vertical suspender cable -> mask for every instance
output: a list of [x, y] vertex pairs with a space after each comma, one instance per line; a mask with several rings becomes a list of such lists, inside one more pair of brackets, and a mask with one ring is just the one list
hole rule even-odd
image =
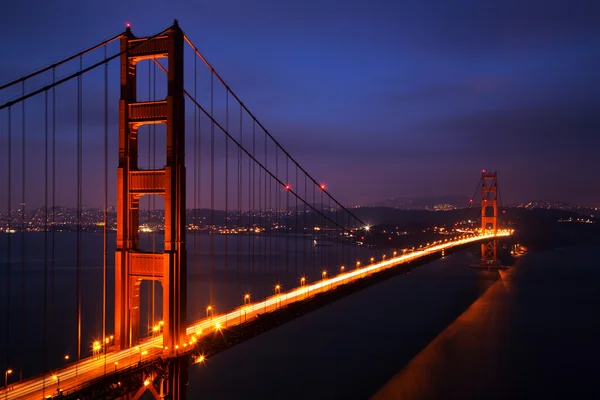
[[252, 245], [250, 230], [252, 225], [252, 221], [251, 217], [252, 213], [252, 206], [251, 202], [252, 198], [252, 160], [250, 156], [248, 158], [248, 167], [247, 171], [248, 177], [248, 186], [247, 195], [248, 199], [247, 220], [247, 226], [246, 233], [248, 248], [247, 246], [248, 258], [248, 267], [251, 272], [250, 287], [251, 292], [254, 286], [254, 265], [252, 257], [251, 245]]
[[[229, 137], [225, 135], [225, 210], [224, 214], [225, 220], [225, 230], [226, 232], [225, 239], [225, 304], [226, 310], [229, 310], [229, 270], [229, 245], [228, 241], [229, 235], [229, 219], [228, 210], [229, 182]], [[226, 131], [229, 132], [229, 92], [226, 90], [225, 109], [225, 123]]]
[[[211, 132], [210, 136], [211, 144], [211, 196], [210, 224], [211, 226], [210, 237], [210, 287], [209, 291], [210, 301], [211, 306], [214, 302], [213, 289], [214, 259], [215, 256], [214, 251], [215, 241], [214, 237], [216, 232], [215, 227], [214, 199], [215, 177], [215, 168], [214, 161], [215, 163], [214, 142], [215, 137], [214, 130], [214, 121], [211, 117]], [[214, 73], [211, 69], [210, 96], [210, 114], [214, 119]]]
[[273, 241], [275, 236], [274, 225], [275, 227], [274, 220], [275, 212], [274, 207], [273, 192], [272, 188], [273, 184], [273, 179], [271, 176], [268, 182], [269, 206], [269, 237], [268, 250], [270, 266], [269, 270], [272, 275], [275, 271], [276, 267], [276, 258], [274, 263], [273, 260]]
[[[280, 192], [279, 188], [277, 184], [275, 184], [275, 188], [276, 202], [275, 206], [276, 208], [275, 212], [276, 224], [276, 236], [275, 234], [276, 247], [275, 251], [276, 255], [277, 283], [279, 284], [281, 283], [280, 268], [280, 252], [279, 241], [280, 221], [279, 217], [280, 201]], [[278, 174], [279, 166], [279, 155], [278, 157], [279, 148], [276, 146], [275, 159], [276, 164], [275, 169], [276, 170], [275, 175], [278, 180], [279, 178], [279, 172]]]
[[[194, 206], [193, 215], [194, 225], [195, 229], [193, 233], [193, 273], [197, 274], [197, 240], [198, 232], [196, 229], [198, 226], [198, 206], [197, 202], [198, 192], [197, 178], [198, 166], [198, 146], [197, 107], [194, 107], [194, 142], [193, 146], [194, 150], [193, 167], [194, 170], [193, 175], [193, 200]], [[194, 99], [197, 99], [197, 58], [195, 55], [194, 60]], [[192, 300], [192, 313], [193, 317], [192, 320], [195, 320], [196, 316], [196, 302]]]
[[[203, 219], [202, 214], [202, 193], [204, 193], [202, 190], [202, 113], [198, 113], [198, 208], [200, 211], [200, 221], [204, 220]], [[200, 241], [200, 252], [202, 249], [202, 241]], [[197, 235], [200, 235], [201, 230], [198, 230]], [[200, 262], [200, 267], [197, 268], [202, 269], [202, 265]], [[198, 229], [200, 229], [200, 224], [198, 224]], [[200, 240], [202, 240], [202, 236], [200, 236]], [[199, 308], [202, 310], [202, 307]]]
[[[316, 259], [316, 255], [314, 254], [316, 250], [316, 245], [315, 247], [316, 240], [311, 243], [311, 255], [312, 271], [313, 279], [316, 277], [315, 270]], [[316, 207], [315, 210], [311, 212], [312, 216], [312, 225], [310, 230], [311, 232], [311, 238], [313, 238], [313, 235], [316, 235], [315, 225], [317, 216], [316, 215]], [[313, 207], [317, 206], [316, 205], [316, 193], [315, 191], [316, 187], [313, 183], [312, 188], [313, 186]]]
[[[152, 279], [147, 282], [152, 286], [152, 289], [148, 286], [147, 303], [147, 324], [149, 324], [151, 329], [154, 327], [152, 309], [153, 298], [151, 294], [154, 284], [154, 280]], [[152, 169], [151, 163], [152, 147], [151, 149], [152, 140], [150, 132], [151, 128], [149, 128], [147, 138], [148, 145], [147, 154], [147, 169]], [[152, 65], [156, 64], [148, 62], [148, 100], [153, 101], [151, 87], [152, 89]], [[147, 202], [148, 208], [146, 211], [146, 222], [149, 229], [151, 225], [152, 214], [150, 211], [151, 198], [147, 197]], [[152, 233], [148, 232], [146, 236], [150, 241]], [[154, 267], [152, 270], [152, 277], [154, 277]], [[139, 135], [139, 129], [138, 132], [138, 140], [140, 140]]]
[[[259, 219], [258, 228], [258, 234], [257, 238], [261, 237], [262, 228], [264, 228], [265, 222], [265, 217], [262, 205], [262, 200], [263, 188], [262, 183], [263, 171], [259, 168], [258, 175], [258, 183], [257, 187], [258, 193], [258, 221]], [[262, 255], [262, 240], [258, 240], [258, 248], [259, 260], [263, 260], [262, 262], [263, 268], [263, 275], [266, 270], [266, 265], [263, 258]]]
[[[103, 179], [104, 183], [103, 194], [104, 194], [103, 201], [103, 305], [102, 303], [103, 311], [102, 323], [103, 329], [103, 339], [104, 353], [106, 354], [107, 350], [106, 346], [107, 328], [107, 225], [108, 181], [108, 62], [104, 64], [104, 150], [104, 168]], [[104, 49], [104, 58], [106, 61], [107, 55], [107, 48], [105, 44]], [[104, 357], [104, 372], [106, 375], [106, 357]]]
[[[81, 241], [81, 192], [81, 185], [82, 181], [81, 176], [82, 172], [81, 157], [82, 143], [81, 145], [82, 135], [82, 78], [80, 74], [77, 78], [78, 90], [78, 104], [77, 127], [77, 236], [76, 245], [77, 249], [76, 272], [77, 288], [76, 292], [77, 300], [77, 361], [81, 360], [81, 258], [82, 254]], [[80, 72], [82, 69], [82, 57], [80, 57]]]
[[[152, 246], [152, 253], [156, 253], [156, 228], [158, 224], [156, 213], [156, 196], [151, 196], [151, 220], [153, 227], [151, 234]], [[152, 135], [152, 169], [156, 169], [156, 124], [152, 124], [151, 129]], [[156, 299], [155, 301], [156, 284], [154, 277], [154, 269], [153, 272], [153, 279], [151, 280], [152, 290], [151, 298], [152, 310], [152, 327], [154, 327], [156, 315], [155, 308]], [[156, 102], [156, 63], [153, 63], [153, 81], [152, 100]]]
[[[48, 93], [46, 90], [44, 99], [45, 115], [45, 133], [44, 172], [44, 283], [43, 296], [44, 302], [43, 306], [44, 310], [43, 335], [43, 371], [47, 371], [47, 348], [47, 297], [48, 275], [48, 135], [49, 131], [48, 122]], [[43, 385], [43, 394], [45, 394], [45, 378], [44, 376]]]
[[[285, 239], [286, 243], [285, 247], [286, 257], [286, 281], [289, 285], [289, 227], [290, 219], [288, 214], [289, 212], [289, 190], [285, 190], [285, 200], [286, 206], [284, 214], [285, 218], [285, 228], [286, 226], [285, 235]], [[286, 159], [286, 185], [289, 185], [289, 162], [288, 164], [289, 157], [286, 156], [285, 161]]]
[[266, 265], [263, 258], [262, 255], [262, 240], [260, 240], [262, 229], [265, 224], [265, 218], [263, 209], [262, 204], [262, 196], [263, 192], [262, 187], [262, 183], [263, 171], [259, 168], [258, 175], [258, 183], [257, 187], [258, 193], [258, 222], [259, 220], [258, 227], [258, 235], [256, 236], [258, 240], [258, 250], [259, 260], [263, 260], [262, 262], [263, 268], [263, 274], [266, 270]]
[[[242, 177], [241, 173], [242, 169], [242, 154], [241, 147], [238, 147], [238, 160], [237, 169], [238, 185], [237, 189], [238, 201], [238, 210], [237, 227], [239, 232], [242, 225]], [[238, 254], [237, 257], [237, 291], [238, 299], [241, 295], [241, 291], [240, 289], [241, 281], [242, 245], [242, 238], [238, 234], [237, 239]], [[242, 118], [243, 116], [241, 103], [240, 105], [239, 124], [240, 135], [240, 139], [239, 143], [242, 144]]]
[[[249, 229], [254, 229], [255, 223], [255, 187], [256, 183], [255, 176], [255, 170], [256, 164], [249, 156], [249, 182], [251, 182], [249, 188], [251, 191], [249, 189], [249, 209], [251, 213], [252, 222]], [[251, 230], [249, 230], [248, 238], [251, 245], [252, 273], [252, 281], [254, 284], [255, 266], [255, 244], [254, 235]], [[255, 128], [256, 126], [254, 118], [252, 121], [252, 156], [256, 157], [255, 156]]]
[[247, 262], [248, 270], [251, 274], [250, 285], [250, 290], [252, 291], [254, 284], [254, 265], [252, 261], [251, 243], [251, 236], [250, 231], [252, 224], [251, 216], [252, 210], [251, 200], [252, 196], [252, 183], [251, 178], [252, 176], [251, 171], [252, 165], [252, 161], [251, 157], [248, 157], [248, 170], [247, 168], [248, 186], [247, 194], [248, 206], [246, 215], [247, 221], [246, 233], [247, 241]]
[[[321, 196], [320, 201], [320, 206], [321, 212], [319, 217], [320, 223], [319, 223], [321, 230], [317, 231], [320, 233], [320, 238], [322, 242], [324, 239], [324, 235], [323, 235], [325, 227], [324, 209], [323, 206], [324, 205], [323, 198], [324, 191], [323, 184], [320, 187], [320, 192]], [[320, 264], [319, 271], [321, 274], [324, 268], [324, 252], [322, 247], [319, 252], [320, 254]]]
[[[337, 226], [335, 227], [332, 226], [331, 209], [331, 198], [328, 193], [328, 215], [330, 220], [329, 222], [330, 228], [328, 229], [329, 235], [329, 239], [330, 243], [328, 247], [329, 249], [329, 256], [328, 265], [330, 265], [335, 268], [339, 266], [334, 262], [332, 253], [334, 249], [334, 242], [335, 238], [333, 237], [334, 233], [337, 229]], [[335, 272], [336, 271], [332, 271], [332, 277]]]
[[[11, 313], [10, 305], [11, 301], [11, 282], [12, 276], [11, 272], [12, 268], [12, 251], [11, 236], [9, 233], [7, 240], [7, 266], [6, 289], [7, 298], [6, 303], [6, 321], [5, 325], [7, 329], [5, 340], [6, 357], [5, 364], [8, 368], [10, 364], [10, 335], [11, 331], [10, 327]], [[7, 228], [10, 232], [12, 228], [12, 211], [11, 207], [12, 185], [12, 149], [11, 145], [12, 137], [12, 133], [11, 106], [8, 109], [8, 188], [7, 192], [8, 196], [8, 221]]]
[[269, 255], [267, 252], [267, 238], [268, 230], [267, 232], [268, 225], [268, 221], [270, 221], [267, 202], [267, 168], [267, 137], [263, 129], [264, 141], [264, 164], [265, 168], [264, 175], [264, 206], [263, 210], [264, 218], [264, 233], [263, 238], [264, 246], [263, 253], [265, 258], [264, 265], [264, 272], [266, 273], [269, 269]]
[[[303, 276], [306, 280], [307, 274], [307, 260], [308, 256], [307, 247], [307, 242], [309, 239], [305, 232], [308, 228], [307, 213], [307, 206], [305, 202], [304, 206], [303, 219], [303, 240], [304, 244], [303, 249], [303, 253], [304, 267]], [[304, 173], [304, 196], [308, 202], [307, 181], [307, 177]], [[307, 231], [310, 233], [310, 230]]]
[[[22, 153], [21, 158], [22, 164], [21, 173], [22, 171], [21, 198], [21, 268], [20, 272], [21, 278], [21, 309], [22, 314], [20, 318], [20, 369], [19, 367], [21, 381], [23, 378], [24, 356], [23, 350], [24, 342], [25, 322], [24, 314], [25, 280], [24, 272], [25, 268], [25, 206], [26, 208], [25, 197], [26, 188], [25, 190], [26, 173], [25, 168], [26, 164], [25, 153], [25, 143], [26, 139], [25, 122], [25, 101], [22, 101]], [[22, 87], [23, 97], [25, 94], [25, 82], [23, 82]]]
[[[298, 227], [298, 197], [296, 195], [294, 212], [295, 216], [295, 248], [294, 246], [295, 254], [295, 277], [298, 278], [298, 238], [299, 234]], [[296, 171], [295, 184], [298, 192], [298, 194], [300, 190], [300, 186], [298, 182], [298, 168], [297, 165], [295, 169]]]
[[[51, 253], [52, 263], [51, 267], [52, 271], [51, 276], [51, 325], [52, 323], [51, 332], [51, 339], [50, 344], [53, 349], [56, 345], [55, 338], [56, 334], [55, 331], [55, 252], [56, 210], [56, 97], [55, 88], [53, 85], [52, 92], [52, 222], [51, 249], [52, 247]], [[53, 69], [53, 84], [55, 81], [55, 69]]]

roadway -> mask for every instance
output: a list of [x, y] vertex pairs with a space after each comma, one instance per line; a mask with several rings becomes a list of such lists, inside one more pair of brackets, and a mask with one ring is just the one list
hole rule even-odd
[[[325, 291], [329, 290], [377, 272], [450, 248], [483, 240], [494, 238], [493, 234], [488, 235], [463, 236], [453, 241], [439, 242], [421, 250], [406, 252], [399, 256], [372, 263], [310, 284], [306, 283], [289, 291], [273, 295], [261, 301], [241, 306], [225, 314], [217, 315], [202, 319], [187, 327], [187, 343], [182, 343], [177, 351], [184, 351], [197, 340], [217, 331], [235, 326], [261, 313], [265, 313]], [[41, 399], [56, 395], [60, 382], [60, 389], [67, 391], [83, 383], [120, 369], [130, 367], [141, 361], [146, 361], [157, 358], [165, 352], [162, 345], [162, 335], [158, 335], [153, 338], [148, 338], [137, 346], [129, 349], [118, 351], [110, 351], [104, 355], [99, 355], [81, 360], [55, 372], [53, 377], [52, 373], [34, 377], [9, 385], [8, 392], [4, 389], [1, 393], [5, 399]], [[498, 231], [497, 237], [509, 236], [511, 231]]]

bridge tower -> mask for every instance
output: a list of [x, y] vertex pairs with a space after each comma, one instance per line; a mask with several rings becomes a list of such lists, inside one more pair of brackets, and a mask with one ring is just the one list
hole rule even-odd
[[[482, 234], [489, 233], [497, 234], [497, 216], [498, 212], [497, 203], [497, 173], [487, 173], [483, 170], [481, 178], [482, 194], [481, 212]], [[481, 267], [488, 268], [498, 268], [500, 264], [497, 257], [497, 240], [493, 239], [481, 245]]]
[[[168, 347], [170, 352], [177, 345], [185, 342], [186, 320], [186, 227], [185, 219], [186, 203], [186, 189], [184, 113], [183, 56], [184, 36], [176, 21], [173, 26], [163, 34], [152, 38], [136, 38], [128, 27], [120, 42], [122, 54], [120, 60], [121, 90], [119, 105], [119, 158], [117, 184], [117, 237], [115, 263], [115, 345], [120, 349], [131, 347], [139, 341], [140, 325], [140, 285], [143, 280], [160, 281], [163, 289], [163, 345]], [[164, 253], [143, 252], [139, 250], [139, 200], [142, 195], [159, 194], [164, 196]], [[168, 58], [168, 92], [165, 100], [142, 102], [136, 101], [136, 68], [138, 61]], [[163, 169], [141, 170], [138, 166], [138, 128], [146, 124], [166, 124], [166, 164]]]

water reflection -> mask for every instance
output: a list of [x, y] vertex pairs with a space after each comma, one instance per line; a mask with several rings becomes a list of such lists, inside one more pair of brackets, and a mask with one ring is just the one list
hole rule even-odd
[[[471, 384], [473, 377], [481, 378], [477, 372], [485, 369], [487, 374], [495, 376], [493, 381], [497, 383], [498, 375], [502, 373], [503, 359], [506, 355], [501, 354], [501, 349], [506, 349], [506, 330], [510, 320], [508, 313], [507, 299], [510, 289], [510, 279], [515, 270], [480, 271], [486, 279], [480, 279], [480, 284], [488, 286], [476, 301], [422, 350], [395, 376], [373, 396], [371, 400], [442, 398], [451, 396], [457, 389], [472, 386], [474, 390], [467, 390], [475, 398], [489, 398], [493, 384], [485, 385], [480, 382], [476, 385]], [[476, 392], [482, 387], [486, 388], [483, 393]], [[496, 366], [490, 371], [490, 364]], [[492, 364], [489, 360], [496, 360]]]

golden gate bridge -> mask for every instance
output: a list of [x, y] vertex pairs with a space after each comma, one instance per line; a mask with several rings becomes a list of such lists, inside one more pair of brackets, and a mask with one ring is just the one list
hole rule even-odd
[[[482, 243], [481, 268], [498, 268], [497, 239], [512, 233], [498, 227], [498, 189], [496, 173], [481, 173], [481, 228], [412, 247], [393, 249], [383, 255], [380, 249], [359, 245], [359, 238], [374, 230], [331, 195], [327, 185], [311, 176], [275, 139], [221, 77], [176, 23], [150, 37], [135, 37], [128, 25], [125, 32], [54, 64], [0, 86], [0, 137], [4, 150], [0, 151], [2, 229], [7, 233], [2, 244], [3, 281], [2, 362], [6, 381], [1, 393], [6, 398], [139, 398], [148, 392], [155, 398], [184, 399], [188, 368], [192, 364], [348, 293], [409, 263], [425, 261], [473, 243]], [[101, 204], [101, 217], [92, 228], [86, 222], [89, 203]], [[27, 207], [40, 202], [33, 217], [42, 228], [34, 238]], [[75, 203], [71, 224], [65, 223], [59, 204]], [[75, 343], [70, 354], [57, 347], [63, 334]], [[59, 237], [69, 237], [65, 258], [60, 251]], [[111, 224], [110, 201], [116, 201], [116, 222]], [[36, 245], [40, 250], [38, 260], [33, 255]], [[29, 278], [34, 272], [42, 283]]]

